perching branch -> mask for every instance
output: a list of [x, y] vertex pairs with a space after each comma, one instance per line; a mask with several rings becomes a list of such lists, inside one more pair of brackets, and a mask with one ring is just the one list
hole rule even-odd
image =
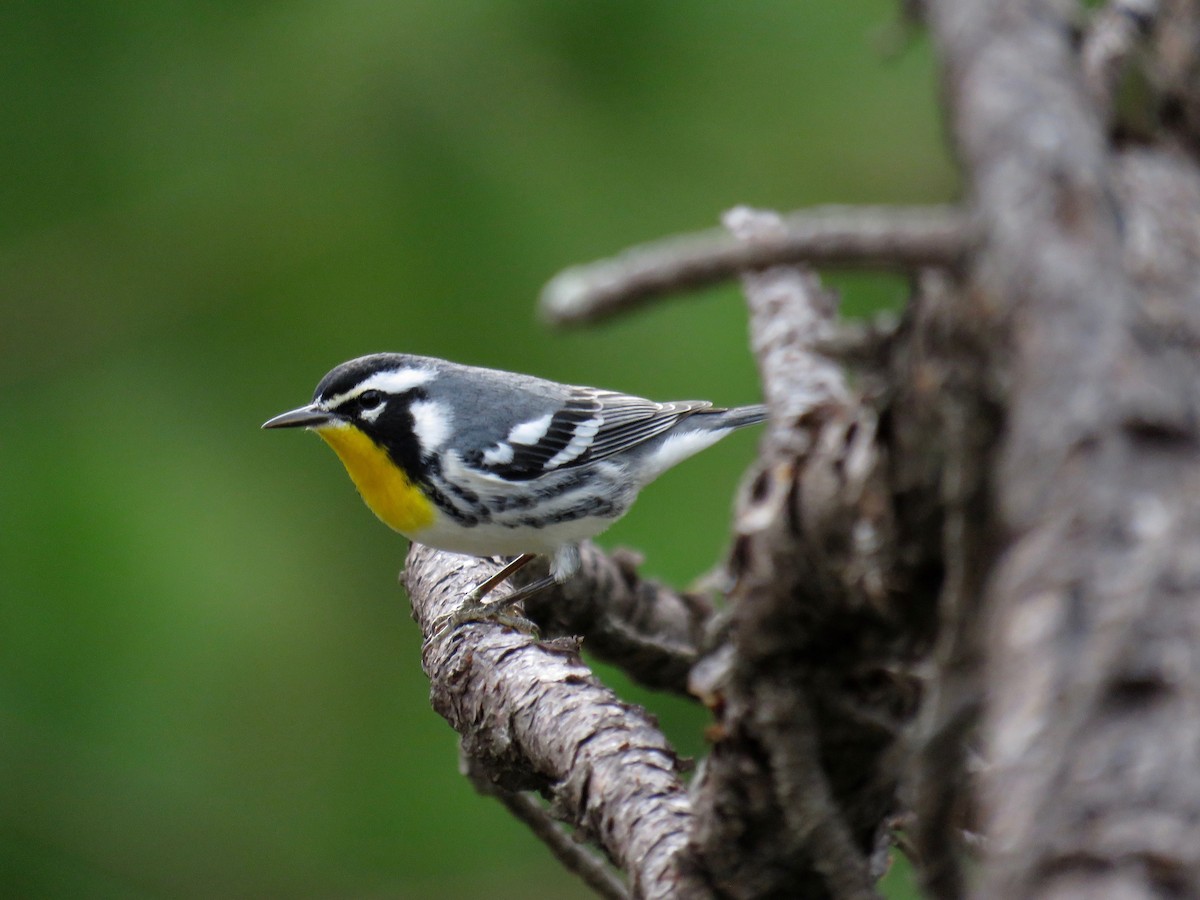
[[613, 258], [567, 269], [557, 275], [544, 287], [539, 305], [543, 319], [558, 326], [594, 322], [635, 308], [649, 300], [726, 281], [745, 272], [794, 263], [907, 272], [929, 266], [955, 266], [970, 245], [970, 224], [961, 212], [951, 207], [831, 207], [802, 210], [788, 215], [771, 234], [750, 242], [734, 240], [723, 230], [708, 231], [629, 248]]
[[571, 646], [547, 644], [496, 622], [469, 623], [434, 641], [435, 623], [459, 607], [469, 590], [498, 569], [489, 561], [436, 551], [413, 544], [404, 577], [416, 620], [426, 638], [421, 661], [431, 681], [431, 704], [462, 735], [462, 748], [486, 777], [506, 791], [536, 790], [551, 798], [552, 809], [583, 836], [595, 841], [620, 870], [627, 873], [636, 897], [706, 897], [708, 892], [688, 874], [686, 863], [691, 811], [673, 750], [644, 711], [623, 702], [595, 679]]

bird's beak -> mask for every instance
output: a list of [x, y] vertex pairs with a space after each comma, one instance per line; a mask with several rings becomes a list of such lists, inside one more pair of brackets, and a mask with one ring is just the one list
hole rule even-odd
[[283, 413], [270, 419], [261, 426], [264, 429], [301, 427], [312, 428], [331, 423], [335, 418], [329, 413], [310, 405]]

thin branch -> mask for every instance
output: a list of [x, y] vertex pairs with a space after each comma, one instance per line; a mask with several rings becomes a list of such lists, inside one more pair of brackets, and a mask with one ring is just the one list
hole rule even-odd
[[472, 782], [479, 793], [496, 798], [519, 821], [525, 824], [567, 870], [577, 875], [599, 895], [607, 900], [628, 900], [629, 894], [625, 885], [602, 861], [569, 834], [551, 816], [545, 807], [530, 795], [502, 789], [492, 782], [477, 761], [464, 752], [459, 763], [464, 773]]
[[636, 897], [707, 897], [707, 890], [687, 872], [687, 838], [692, 809], [680, 777], [678, 761], [668, 742], [644, 711], [625, 703], [595, 678], [570, 646], [540, 643], [530, 636], [493, 621], [464, 624], [445, 636], [434, 637], [437, 623], [460, 606], [470, 589], [498, 569], [491, 561], [432, 550], [416, 543], [410, 549], [404, 580], [416, 619], [426, 637], [421, 664], [431, 680], [431, 704], [461, 734], [463, 751], [476, 761], [488, 779], [509, 792], [537, 789], [550, 797], [555, 814], [572, 823], [581, 835], [594, 840], [628, 877]]
[[718, 229], [632, 247], [614, 257], [564, 270], [544, 287], [540, 301], [541, 316], [554, 325], [569, 325], [593, 322], [633, 309], [653, 299], [726, 281], [743, 273], [785, 264], [806, 263], [810, 265], [909, 272], [924, 267], [955, 267], [970, 244], [970, 230], [963, 214], [953, 207], [852, 207], [830, 206], [792, 213], [782, 220], [782, 228], [752, 241], [741, 241]]

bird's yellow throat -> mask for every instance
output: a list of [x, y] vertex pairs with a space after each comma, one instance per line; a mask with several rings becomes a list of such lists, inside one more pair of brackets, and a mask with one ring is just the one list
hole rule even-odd
[[379, 519], [393, 529], [407, 536], [414, 535], [433, 523], [435, 512], [434, 506], [392, 461], [384, 449], [378, 446], [369, 436], [353, 425], [338, 423], [315, 428], [316, 432], [337, 454], [367, 505]]

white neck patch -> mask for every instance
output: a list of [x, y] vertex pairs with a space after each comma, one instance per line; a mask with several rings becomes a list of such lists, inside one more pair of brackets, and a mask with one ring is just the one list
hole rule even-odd
[[443, 445], [450, 436], [452, 423], [449, 411], [443, 404], [433, 401], [424, 400], [411, 403], [410, 412], [413, 418], [414, 433], [424, 454], [431, 453]]

